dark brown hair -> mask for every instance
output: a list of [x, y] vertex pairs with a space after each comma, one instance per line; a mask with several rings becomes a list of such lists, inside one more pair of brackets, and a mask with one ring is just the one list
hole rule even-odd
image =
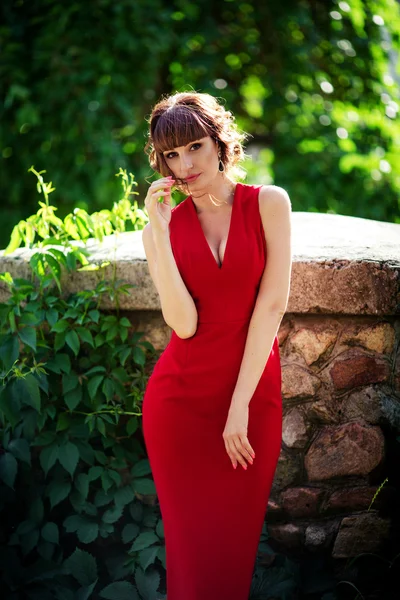
[[[165, 177], [172, 174], [165, 160], [163, 152], [188, 144], [192, 141], [209, 136], [216, 142], [221, 153], [221, 158], [227, 175], [235, 175], [241, 178], [245, 175], [245, 171], [235, 165], [246, 157], [242, 143], [249, 135], [239, 131], [232, 113], [224, 108], [215, 97], [207, 93], [194, 92], [177, 93], [163, 98], [153, 107], [149, 120], [149, 127], [148, 140], [143, 151], [148, 155], [151, 168]], [[176, 178], [176, 187], [184, 192], [186, 186], [184, 181]]]

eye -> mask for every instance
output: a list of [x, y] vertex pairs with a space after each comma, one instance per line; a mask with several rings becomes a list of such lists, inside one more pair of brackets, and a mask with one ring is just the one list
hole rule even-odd
[[[177, 153], [172, 152], [165, 155], [166, 158], [169, 159], [173, 158], [173, 154], [174, 155]], [[200, 143], [194, 143], [193, 145], [192, 143], [191, 149], [195, 146], [201, 147], [203, 145]]]

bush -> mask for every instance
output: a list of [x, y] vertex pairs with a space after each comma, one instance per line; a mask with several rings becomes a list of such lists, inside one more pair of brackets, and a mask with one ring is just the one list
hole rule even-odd
[[[37, 249], [30, 259], [32, 279], [14, 278], [8, 273], [1, 273], [0, 280], [9, 290], [8, 300], [0, 305], [0, 432], [2, 444], [0, 459], [1, 571], [0, 596], [8, 600], [22, 598], [40, 599], [131, 598], [155, 598], [165, 564], [163, 529], [158, 507], [154, 502], [155, 488], [140, 429], [141, 402], [146, 383], [146, 361], [155, 354], [152, 345], [142, 339], [143, 333], [130, 333], [131, 321], [120, 315], [118, 298], [132, 287], [119, 280], [106, 281], [101, 277], [95, 289], [82, 291], [63, 298], [61, 274], [78, 269], [102, 269], [88, 261], [84, 243], [91, 235], [101, 240], [103, 235], [124, 229], [127, 218], [139, 228], [147, 218], [129, 199], [134, 181], [121, 171], [125, 197], [111, 210], [89, 215], [80, 209], [62, 220], [55, 217], [56, 208], [49, 205], [49, 195], [53, 190], [32, 167], [38, 179], [38, 189], [45, 197], [37, 214], [15, 226], [7, 253], [22, 244]], [[112, 298], [117, 310], [112, 313], [98, 310], [104, 294]]]

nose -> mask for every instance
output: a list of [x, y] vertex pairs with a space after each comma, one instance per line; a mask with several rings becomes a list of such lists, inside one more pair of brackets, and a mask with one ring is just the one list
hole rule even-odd
[[191, 158], [188, 154], [183, 154], [182, 157], [181, 161], [181, 165], [182, 171], [184, 171], [193, 167], [193, 164]]

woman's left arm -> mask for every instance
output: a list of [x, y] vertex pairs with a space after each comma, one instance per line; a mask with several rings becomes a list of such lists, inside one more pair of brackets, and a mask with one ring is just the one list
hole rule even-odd
[[288, 193], [282, 188], [272, 185], [266, 185], [259, 189], [259, 206], [267, 247], [267, 257], [265, 269], [261, 280], [257, 298], [250, 322], [243, 356], [237, 381], [232, 398], [231, 405], [242, 406], [248, 406], [261, 377], [271, 351], [274, 340], [287, 307], [290, 287], [292, 261], [291, 240], [291, 203]]

